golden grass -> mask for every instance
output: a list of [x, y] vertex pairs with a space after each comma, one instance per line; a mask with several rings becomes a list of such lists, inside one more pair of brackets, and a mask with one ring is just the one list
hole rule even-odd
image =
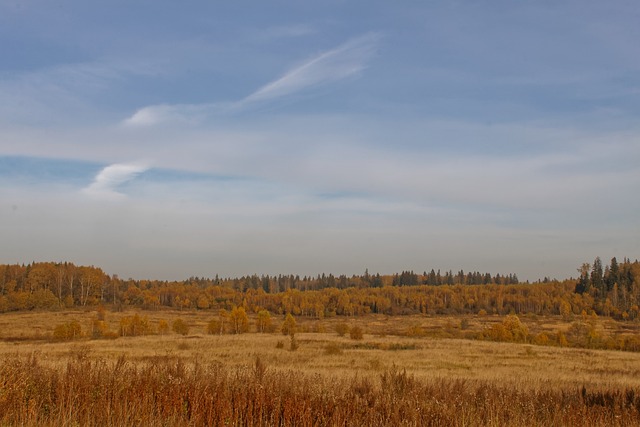
[[[327, 333], [300, 332], [296, 334], [298, 350], [290, 351], [289, 338], [277, 333], [271, 334], [209, 335], [205, 333], [208, 321], [215, 317], [215, 313], [199, 311], [139, 311], [139, 315], [146, 316], [154, 329], [160, 320], [171, 322], [178, 318], [184, 319], [192, 329], [190, 335], [184, 337], [176, 334], [123, 337], [111, 340], [93, 340], [85, 339], [69, 342], [51, 342], [50, 335], [57, 324], [75, 319], [88, 331], [96, 311], [71, 310], [62, 312], [0, 314], [0, 356], [38, 353], [42, 363], [62, 366], [73, 352], [82, 352], [93, 360], [114, 360], [123, 355], [133, 362], [142, 362], [163, 356], [177, 356], [189, 361], [197, 360], [203, 363], [216, 363], [231, 367], [246, 366], [259, 356], [274, 370], [295, 370], [306, 374], [330, 377], [349, 377], [357, 374], [363, 377], [374, 377], [394, 365], [421, 379], [445, 378], [486, 381], [512, 385], [524, 389], [594, 387], [640, 387], [640, 353], [570, 348], [546, 347], [527, 344], [500, 343], [459, 339], [440, 339], [433, 336], [447, 336], [447, 331], [460, 333], [461, 317], [389, 316], [371, 316], [346, 320], [350, 327], [359, 326], [364, 330], [364, 339], [356, 341], [346, 336], [340, 337], [334, 332], [335, 324], [345, 321], [342, 317], [319, 320], [298, 319], [298, 330], [316, 330], [319, 323]], [[532, 332], [542, 331], [554, 332], [570, 326], [559, 318], [523, 317], [523, 321]], [[473, 333], [501, 320], [498, 316], [468, 316], [466, 331]], [[117, 330], [120, 318], [134, 314], [129, 311], [122, 313], [107, 313], [106, 320], [111, 330]], [[598, 318], [598, 328], [611, 330], [634, 326]], [[427, 332], [426, 336], [407, 337], [403, 335], [412, 327], [418, 327]], [[341, 351], [330, 354], [325, 350], [330, 343]], [[275, 348], [280, 340], [286, 344], [282, 349]]]
[[[495, 316], [439, 317], [415, 316], [369, 316], [357, 318], [298, 319], [298, 330], [327, 332], [299, 332], [295, 335], [298, 348], [291, 352], [290, 338], [279, 334], [206, 335], [207, 323], [217, 314], [200, 311], [153, 311], [105, 313], [109, 330], [116, 331], [122, 316], [145, 315], [152, 327], [181, 318], [190, 326], [190, 335], [165, 334], [94, 340], [86, 338], [68, 342], [53, 342], [52, 331], [60, 323], [77, 320], [86, 332], [97, 315], [96, 311], [73, 310], [56, 312], [9, 313], [0, 316], [0, 425], [461, 425], [631, 425], [640, 423], [640, 353], [540, 346], [447, 338], [438, 338], [478, 332], [503, 319]], [[533, 333], [563, 331], [571, 325], [559, 318], [526, 316], [521, 319]], [[590, 319], [601, 333], [636, 333], [636, 325], [604, 319]], [[338, 336], [334, 327], [342, 322], [365, 331], [362, 341]]]

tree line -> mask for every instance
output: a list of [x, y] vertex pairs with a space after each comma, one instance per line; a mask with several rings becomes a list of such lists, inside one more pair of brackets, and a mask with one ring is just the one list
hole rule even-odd
[[239, 278], [203, 278], [193, 277], [183, 281], [125, 280], [92, 266], [77, 266], [71, 263], [36, 262], [26, 265], [0, 265], [0, 312], [7, 311], [82, 306], [110, 305], [116, 308], [130, 306], [152, 309], [167, 307], [183, 310], [231, 310], [237, 306], [255, 314], [264, 309], [272, 313], [321, 318], [331, 316], [355, 316], [373, 313], [396, 315], [421, 313], [428, 314], [456, 314], [485, 312], [491, 314], [546, 314], [567, 315], [585, 312], [627, 319], [639, 318], [640, 312], [640, 262], [626, 259], [619, 264], [615, 258], [605, 268], [597, 257], [593, 265], [587, 264], [581, 266], [579, 279], [547, 280], [535, 283], [518, 283], [515, 274], [495, 275], [459, 272], [442, 274], [433, 270], [419, 274], [409, 271], [393, 275], [365, 274], [350, 276], [320, 275], [313, 277], [289, 275], [267, 276], [247, 276]]

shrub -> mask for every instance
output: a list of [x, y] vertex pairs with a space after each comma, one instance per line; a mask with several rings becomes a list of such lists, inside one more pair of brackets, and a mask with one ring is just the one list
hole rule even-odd
[[63, 324], [57, 325], [54, 329], [53, 335], [54, 339], [59, 340], [71, 340], [80, 338], [82, 335], [82, 329], [79, 322], [76, 319], [71, 321]]
[[299, 347], [299, 345], [295, 336], [295, 334], [291, 334], [290, 337], [290, 351], [296, 351]]
[[186, 335], [189, 333], [189, 329], [190, 329], [188, 325], [185, 321], [180, 318], [177, 319], [172, 322], [172, 330], [176, 333], [182, 335]]
[[330, 343], [325, 346], [325, 354], [330, 355], [338, 355], [342, 354], [342, 350], [338, 345], [337, 343]]
[[542, 332], [535, 336], [535, 337], [533, 341], [535, 345], [548, 345], [549, 343], [549, 339], [548, 335], [544, 332]]
[[119, 336], [137, 336], [146, 335], [151, 333], [151, 328], [147, 317], [145, 316], [142, 317], [137, 314], [133, 316], [126, 316], [120, 319]]
[[312, 332], [317, 333], [326, 333], [326, 329], [324, 325], [323, 324], [318, 322], [319, 323], [314, 324], [312, 328]]
[[218, 334], [222, 334], [223, 330], [223, 323], [216, 319], [213, 319], [207, 323], [207, 333], [211, 335]]
[[169, 326], [166, 320], [160, 319], [158, 323], [158, 333], [162, 335], [166, 335], [169, 331]]
[[347, 324], [344, 322], [340, 322], [335, 326], [335, 330], [338, 335], [342, 337], [343, 336], [348, 332], [349, 332], [349, 328]]
[[363, 338], [363, 331], [360, 327], [356, 326], [355, 326], [351, 328], [350, 333], [350, 338], [354, 340], [362, 340]]
[[110, 336], [109, 329], [107, 324], [104, 320], [94, 319], [92, 322], [92, 329], [91, 334], [92, 338], [96, 339], [108, 337]]
[[460, 329], [462, 330], [466, 330], [468, 329], [470, 325], [469, 326], [469, 321], [467, 318], [463, 318], [460, 323]]
[[406, 336], [411, 337], [424, 337], [426, 334], [425, 330], [420, 326], [416, 325], [407, 329], [406, 334]]
[[508, 315], [503, 321], [502, 323], [492, 325], [491, 327], [484, 331], [484, 336], [489, 339], [494, 341], [511, 342], [526, 342], [529, 334], [528, 328], [520, 322], [519, 318], [515, 315]]

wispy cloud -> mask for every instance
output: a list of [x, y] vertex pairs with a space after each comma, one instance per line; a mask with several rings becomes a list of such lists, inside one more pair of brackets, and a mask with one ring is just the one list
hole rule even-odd
[[365, 67], [374, 54], [380, 37], [377, 33], [369, 33], [350, 40], [331, 50], [322, 53], [316, 56], [287, 72], [281, 77], [271, 82], [239, 101], [227, 104], [163, 104], [147, 106], [138, 110], [131, 116], [123, 121], [124, 126], [151, 126], [167, 122], [197, 122], [212, 114], [238, 111], [252, 104], [270, 101], [297, 93], [318, 86], [358, 75]]
[[134, 178], [141, 173], [147, 170], [149, 166], [142, 164], [132, 164], [117, 163], [108, 166], [102, 169], [96, 176], [93, 182], [87, 187], [82, 190], [86, 195], [96, 199], [107, 200], [119, 200], [125, 198], [124, 194], [118, 191], [118, 187]]
[[123, 121], [122, 125], [129, 126], [151, 126], [167, 122], [176, 123], [195, 123], [218, 110], [221, 109], [213, 104], [176, 104], [176, 105], [162, 104], [158, 105], [153, 105], [142, 108], [137, 111], [130, 117]]
[[357, 74], [365, 68], [366, 63], [373, 55], [379, 39], [379, 35], [375, 33], [368, 33], [345, 43], [331, 50], [318, 55], [286, 73], [278, 79], [264, 86], [242, 100], [241, 104], [270, 100], [284, 96], [315, 86], [343, 79]]

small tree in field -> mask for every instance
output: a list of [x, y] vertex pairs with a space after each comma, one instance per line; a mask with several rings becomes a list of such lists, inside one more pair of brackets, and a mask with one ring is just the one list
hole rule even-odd
[[76, 320], [72, 320], [72, 321], [62, 324], [56, 326], [54, 330], [53, 335], [54, 339], [59, 340], [71, 340], [76, 339], [81, 337], [82, 333], [82, 329], [79, 322]]
[[271, 329], [272, 325], [270, 313], [266, 310], [262, 310], [258, 312], [256, 323], [256, 327], [258, 332], [263, 333], [267, 332]]
[[295, 351], [298, 349], [299, 345], [295, 336], [295, 334], [291, 334], [290, 337], [290, 351]]
[[120, 319], [119, 336], [137, 336], [146, 335], [150, 333], [150, 325], [147, 317], [145, 316], [142, 317], [137, 314], [133, 316], [125, 316]]
[[213, 319], [208, 322], [207, 327], [207, 333], [210, 335], [218, 334], [222, 334], [222, 324], [219, 320], [215, 319]]
[[162, 319], [158, 321], [158, 333], [161, 335], [166, 335], [169, 331], [169, 326], [166, 320]]
[[233, 331], [233, 333], [237, 334], [244, 333], [249, 331], [249, 322], [248, 317], [243, 307], [235, 307], [231, 312], [230, 317], [230, 321]]
[[175, 333], [182, 335], [188, 335], [190, 329], [188, 325], [185, 321], [180, 318], [177, 319], [172, 322], [172, 328]]
[[296, 330], [296, 322], [294, 317], [289, 313], [286, 316], [281, 328], [283, 335], [288, 335], [292, 336], [295, 334]]

